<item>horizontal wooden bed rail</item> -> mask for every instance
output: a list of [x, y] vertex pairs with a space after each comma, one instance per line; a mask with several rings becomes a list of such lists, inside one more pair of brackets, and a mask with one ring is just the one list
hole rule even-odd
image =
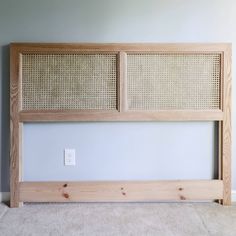
[[179, 201], [202, 200], [208, 200], [223, 199], [223, 181], [219, 180], [164, 180], [162, 181], [116, 181], [74, 182], [60, 181], [62, 182], [20, 182], [19, 190], [20, 194], [20, 201], [25, 202], [129, 202], [134, 201], [134, 202], [157, 201]]
[[32, 51], [33, 52], [37, 51], [44, 52], [42, 51], [49, 52], [60, 52], [67, 51], [65, 52], [72, 51], [70, 52], [77, 51], [100, 51], [117, 52], [121, 51], [132, 52], [140, 51], [149, 52], [161, 51], [166, 52], [197, 52], [195, 53], [204, 52], [219, 52], [226, 51], [231, 44], [229, 43], [203, 43], [205, 44], [199, 43], [200, 44], [194, 43], [107, 43], [103, 44], [91, 43], [12, 43], [10, 47], [14, 48], [20, 52], [28, 52]]
[[23, 111], [19, 113], [19, 120], [22, 122], [42, 122], [65, 121], [214, 121], [218, 121], [223, 120], [223, 111], [162, 111], [156, 111], [130, 112], [106, 111], [62, 111], [58, 110], [56, 111]]

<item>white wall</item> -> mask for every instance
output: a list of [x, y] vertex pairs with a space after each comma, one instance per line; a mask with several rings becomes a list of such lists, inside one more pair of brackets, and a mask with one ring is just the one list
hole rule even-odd
[[[0, 116], [1, 122], [1, 191], [9, 191], [9, 174], [8, 170], [9, 154], [9, 121], [8, 97], [9, 93], [9, 57], [8, 44], [13, 41], [42, 42], [231, 42], [236, 43], [236, 29], [235, 25], [236, 19], [236, 3], [232, 0], [168, 0], [164, 1], [145, 0], [141, 1], [129, 0], [102, 0], [98, 1], [94, 0], [23, 0], [19, 1], [7, 0], [0, 0], [0, 68], [1, 108], [2, 112]], [[44, 178], [42, 172], [49, 178], [54, 179], [66, 178], [74, 180], [77, 176], [82, 179], [117, 178], [179, 178], [195, 178], [199, 176], [203, 178], [211, 178], [214, 172], [213, 159], [215, 154], [213, 147], [215, 138], [212, 123], [186, 123], [180, 126], [180, 123], [164, 123], [164, 127], [156, 123], [131, 124], [127, 123], [120, 124], [96, 123], [91, 126], [87, 124], [72, 124], [36, 125], [29, 124], [25, 126], [24, 152], [25, 156], [24, 179], [39, 179]], [[61, 165], [63, 156], [63, 146], [68, 146], [71, 135], [70, 130], [73, 130], [73, 138], [79, 159], [77, 167], [68, 171]], [[100, 140], [98, 151], [94, 150], [93, 155], [83, 154], [87, 150], [89, 139], [95, 136], [98, 141], [97, 132], [100, 128], [104, 134], [104, 140]], [[124, 143], [123, 133], [132, 139], [132, 146], [139, 147], [138, 161], [133, 159], [132, 152]], [[234, 159], [236, 144], [233, 140], [233, 186], [236, 190], [236, 168]], [[133, 133], [134, 126], [136, 131], [140, 128], [148, 138], [139, 140]], [[116, 143], [123, 143], [123, 148], [118, 150], [122, 155], [121, 161], [118, 154], [112, 155], [113, 149]], [[111, 166], [113, 169], [101, 176], [101, 171], [105, 164], [107, 171]], [[141, 170], [143, 165], [146, 172], [133, 174], [134, 170]], [[141, 155], [147, 148], [151, 149], [148, 156]], [[91, 158], [98, 152], [96, 163]], [[179, 158], [184, 160], [183, 165], [179, 166]], [[107, 149], [106, 143], [111, 141], [111, 147]], [[161, 147], [169, 147], [167, 154]], [[89, 174], [90, 170], [96, 170], [93, 176]], [[184, 142], [177, 138], [177, 134], [180, 134]], [[118, 172], [124, 168], [125, 163], [126, 172]], [[108, 162], [111, 160], [116, 160], [115, 164]], [[112, 140], [114, 132], [118, 135]], [[180, 127], [183, 127], [183, 132], [179, 132]], [[110, 126], [109, 131], [103, 127]], [[233, 60], [233, 71], [236, 65]], [[56, 141], [49, 144], [50, 139]], [[124, 157], [132, 159], [124, 161]], [[141, 158], [148, 158], [147, 162]], [[187, 150], [182, 152], [184, 146]], [[148, 173], [149, 168], [153, 174]], [[169, 138], [165, 134], [171, 134]], [[87, 139], [83, 138], [86, 133]], [[95, 141], [93, 145], [97, 145]]]
[[[214, 135], [214, 126], [212, 122], [206, 122], [202, 123], [192, 122], [179, 123], [171, 122], [106, 122], [96, 123], [84, 122], [86, 123], [48, 124], [27, 124], [24, 129], [24, 180], [31, 181], [39, 180], [43, 181], [50, 180], [115, 180], [182, 179], [210, 179], [214, 177], [213, 164], [213, 157], [217, 157], [214, 151], [213, 139]], [[64, 166], [63, 157], [64, 148], [76, 148], [76, 166]]]

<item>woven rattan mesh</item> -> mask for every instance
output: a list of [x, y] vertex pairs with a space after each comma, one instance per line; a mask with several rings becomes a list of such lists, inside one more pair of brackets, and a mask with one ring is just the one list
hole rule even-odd
[[215, 53], [207, 54], [176, 54], [159, 53], [157, 54], [127, 54], [127, 79], [128, 83], [127, 87], [128, 99], [128, 105], [130, 110], [174, 110], [176, 109], [211, 110], [220, 108], [220, 54]]
[[116, 54], [24, 54], [22, 57], [22, 106], [23, 110], [32, 110], [69, 109], [94, 109], [115, 110], [117, 101], [116, 81], [117, 77], [116, 64]]

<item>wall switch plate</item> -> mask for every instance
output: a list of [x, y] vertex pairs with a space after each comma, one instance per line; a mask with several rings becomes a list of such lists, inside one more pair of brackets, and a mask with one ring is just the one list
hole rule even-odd
[[75, 160], [75, 149], [65, 149], [64, 156], [64, 164], [67, 165], [74, 166], [76, 165]]

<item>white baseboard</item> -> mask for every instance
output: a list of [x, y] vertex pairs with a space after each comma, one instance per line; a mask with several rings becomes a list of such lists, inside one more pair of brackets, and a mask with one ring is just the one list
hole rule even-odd
[[[5, 202], [10, 200], [10, 193], [8, 192], [0, 192], [0, 202]], [[232, 198], [232, 202], [236, 202], [236, 190], [232, 190], [232, 196], [231, 194]]]
[[10, 200], [10, 193], [8, 192], [0, 192], [0, 202], [5, 202]]
[[236, 190], [232, 190], [231, 199], [232, 197], [232, 202], [236, 202]]

